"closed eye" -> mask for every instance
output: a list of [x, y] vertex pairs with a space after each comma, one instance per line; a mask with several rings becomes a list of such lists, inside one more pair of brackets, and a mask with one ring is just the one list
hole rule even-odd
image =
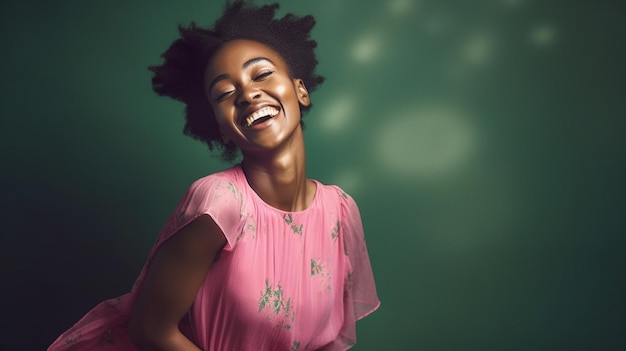
[[275, 72], [273, 71], [269, 70], [271, 71], [265, 71], [259, 74], [252, 79], [255, 81], [261, 81], [268, 77]]
[[217, 95], [215, 98], [216, 101], [220, 101], [223, 100], [231, 94], [232, 94], [234, 90], [231, 90], [227, 91]]

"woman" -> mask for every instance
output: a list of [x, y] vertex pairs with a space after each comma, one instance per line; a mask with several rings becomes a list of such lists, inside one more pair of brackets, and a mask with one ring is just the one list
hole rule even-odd
[[181, 35], [164, 54], [164, 64], [151, 68], [154, 73], [153, 84], [156, 92], [186, 103], [186, 134], [222, 150], [224, 159], [232, 160], [239, 151], [243, 157], [241, 163], [200, 179], [193, 183], [163, 228], [131, 292], [121, 297], [101, 303], [50, 346], [49, 350], [300, 350], [346, 350], [356, 343], [356, 321], [375, 310], [379, 305], [357, 206], [353, 199], [336, 186], [328, 186], [307, 178], [301, 115], [311, 107], [310, 94], [323, 80], [315, 71], [315, 41], [308, 39], [315, 20], [310, 16], [299, 17], [289, 14], [278, 20], [274, 19], [278, 4], [256, 7], [239, 1], [227, 5], [225, 12], [210, 30], [193, 25], [180, 29]]

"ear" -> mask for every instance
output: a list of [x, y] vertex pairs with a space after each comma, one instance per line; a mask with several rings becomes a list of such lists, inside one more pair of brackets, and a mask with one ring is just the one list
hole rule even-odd
[[308, 91], [302, 79], [294, 79], [294, 84], [299, 103], [303, 106], [305, 106], [305, 107], [310, 105], [310, 99]]

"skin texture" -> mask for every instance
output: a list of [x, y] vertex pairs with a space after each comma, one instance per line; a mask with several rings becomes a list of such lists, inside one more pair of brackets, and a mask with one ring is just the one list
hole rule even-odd
[[[242, 166], [249, 184], [264, 201], [275, 208], [287, 211], [301, 211], [307, 208], [314, 198], [316, 184], [306, 178], [305, 148], [300, 120], [300, 106], [308, 106], [310, 102], [308, 92], [301, 79], [291, 77], [287, 66], [282, 58], [268, 46], [249, 40], [234, 40], [224, 44], [208, 63], [205, 74], [205, 92], [215, 113], [223, 139], [236, 144], [243, 153]], [[131, 337], [139, 350], [200, 350], [178, 330], [178, 324], [189, 309], [216, 255], [226, 242], [224, 235], [212, 219], [205, 215], [196, 219], [160, 247], [150, 268], [134, 309], [130, 324]], [[277, 115], [261, 124], [248, 128], [245, 121], [250, 114], [266, 106], [271, 106], [280, 110]]]
[[191, 306], [196, 294], [206, 275], [216, 254], [224, 245], [226, 241], [220, 229], [209, 216], [203, 215], [189, 224], [160, 247], [148, 272], [131, 317], [129, 331], [132, 339], [139, 350], [200, 350], [178, 330], [178, 323]]

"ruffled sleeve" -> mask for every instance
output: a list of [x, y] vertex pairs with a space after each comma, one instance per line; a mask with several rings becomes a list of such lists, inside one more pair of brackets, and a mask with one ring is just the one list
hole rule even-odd
[[153, 252], [164, 242], [201, 215], [210, 215], [225, 235], [227, 242], [225, 250], [233, 250], [248, 215], [244, 210], [244, 200], [240, 189], [227, 177], [214, 174], [195, 181], [189, 188], [164, 226], [154, 247]]
[[381, 305], [376, 290], [375, 282], [366, 244], [360, 213], [357, 204], [349, 195], [337, 188], [341, 201], [341, 232], [344, 242], [344, 247], [347, 260], [346, 275], [344, 289], [344, 323], [336, 341], [322, 350], [328, 351], [333, 350], [345, 350], [356, 344], [356, 321], [361, 319], [373, 312]]
[[377, 295], [373, 273], [368, 253], [359, 209], [356, 203], [349, 195], [346, 194], [342, 205], [343, 219], [343, 236], [345, 244], [346, 254], [349, 260], [351, 270], [348, 274], [347, 288], [348, 294], [352, 301], [354, 308], [354, 314], [357, 321], [377, 309], [380, 303]]
[[80, 351], [85, 350], [110, 351], [137, 351], [128, 334], [128, 321], [140, 287], [143, 283], [148, 269], [159, 247], [166, 241], [195, 219], [202, 215], [209, 214], [221, 229], [228, 241], [223, 250], [234, 250], [248, 214], [243, 211], [244, 205], [241, 192], [229, 178], [227, 171], [219, 174], [215, 174], [199, 179], [191, 185], [179, 202], [174, 211], [167, 220], [149, 254], [147, 261], [129, 293], [100, 303], [91, 310], [73, 326], [56, 339], [47, 351]]

